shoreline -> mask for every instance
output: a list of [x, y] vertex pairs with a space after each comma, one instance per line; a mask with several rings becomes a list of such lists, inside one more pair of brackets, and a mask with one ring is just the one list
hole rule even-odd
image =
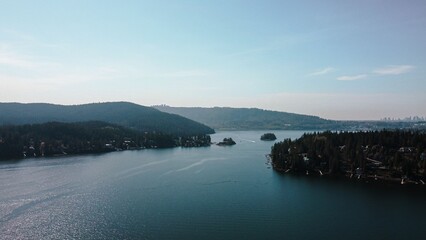
[[0, 159], [0, 164], [5, 163], [15, 163], [27, 160], [47, 159], [54, 158], [62, 158], [80, 156], [101, 155], [117, 152], [137, 151], [148, 150], [154, 150], [171, 149], [180, 148], [184, 149], [191, 148], [202, 148], [209, 147], [214, 144], [210, 143], [212, 144], [200, 146], [184, 146], [162, 147], [157, 147], [147, 148], [143, 147], [128, 149], [119, 149], [108, 151], [89, 152], [81, 153], [74, 153], [56, 154], [52, 155], [24, 157], [18, 158]]
[[390, 185], [418, 186], [422, 186], [426, 187], [426, 179], [420, 179], [417, 181], [411, 179], [403, 178], [390, 178], [381, 175], [377, 175], [365, 174], [359, 178], [354, 175], [344, 174], [332, 174], [322, 171], [318, 169], [307, 170], [306, 172], [296, 171], [292, 169], [286, 169], [277, 167], [273, 162], [269, 153], [264, 156], [268, 159], [267, 160], [266, 164], [271, 166], [272, 170], [280, 174], [287, 175], [301, 176], [308, 177], [312, 177], [317, 178], [317, 177], [329, 179], [335, 179], [342, 180], [354, 183], [374, 184], [385, 185]]

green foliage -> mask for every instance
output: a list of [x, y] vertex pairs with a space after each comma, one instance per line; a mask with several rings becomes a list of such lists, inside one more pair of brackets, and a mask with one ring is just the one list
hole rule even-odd
[[182, 107], [170, 107], [162, 105], [163, 106], [154, 106], [159, 110], [170, 113], [177, 114], [207, 125], [215, 129], [230, 130], [242, 130], [265, 129], [319, 129], [327, 128], [336, 121], [325, 120], [318, 117], [284, 112], [271, 111], [253, 108], [226, 108], [216, 107], [212, 108]]
[[266, 141], [272, 141], [277, 139], [274, 133], [266, 133], [262, 135], [260, 139]]
[[271, 156], [275, 169], [282, 170], [302, 171], [311, 170], [315, 171], [319, 170], [333, 174], [342, 174], [353, 175], [357, 172], [367, 175], [405, 176], [416, 178], [422, 175], [426, 177], [426, 163], [424, 150], [426, 145], [426, 133], [421, 131], [384, 130], [382, 131], [354, 132], [332, 132], [328, 131], [320, 133], [306, 133], [300, 138], [296, 140], [287, 139], [274, 145], [271, 150]]
[[55, 121], [60, 122], [67, 122], [100, 121], [117, 124], [126, 127], [143, 132], [160, 132], [180, 136], [190, 136], [200, 134], [209, 134], [214, 133], [214, 130], [204, 125], [178, 115], [165, 113], [156, 109], [126, 102], [111, 102], [109, 103], [99, 103], [67, 106], [38, 103], [31, 104], [9, 103], [0, 103], [0, 124], [7, 125], [35, 124]]
[[[142, 132], [123, 127], [119, 125], [96, 121], [89, 122], [67, 123], [52, 122], [41, 124], [31, 124], [16, 126], [0, 126], [0, 160], [16, 158], [39, 156], [49, 156], [69, 154], [97, 153], [130, 149], [157, 148], [165, 148], [179, 146], [191, 147], [206, 146], [210, 145], [210, 136], [204, 135], [181, 137], [176, 137], [172, 135], [155, 132]], [[182, 139], [186, 139], [183, 144]]]
[[218, 130], [308, 130], [348, 130], [352, 131], [370, 129], [368, 130], [391, 129], [399, 129], [403, 128], [420, 129], [426, 129], [426, 124], [419, 122], [397, 122], [375, 121], [340, 121], [328, 120], [315, 116], [265, 110], [254, 108], [239, 108], [217, 107], [211, 108], [189, 107], [172, 107], [161, 105], [159, 106], [153, 106], [163, 112], [177, 114], [182, 116], [207, 125]]
[[218, 143], [219, 146], [231, 146], [236, 144], [236, 142], [231, 138], [224, 138], [223, 141]]

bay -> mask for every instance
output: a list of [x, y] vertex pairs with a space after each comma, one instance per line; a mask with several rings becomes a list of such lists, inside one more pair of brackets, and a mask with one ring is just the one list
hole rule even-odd
[[[266, 142], [258, 140], [265, 131], [243, 131], [239, 132], [220, 132], [212, 135], [212, 141], [218, 142], [227, 137], [232, 137], [238, 144], [228, 147], [180, 148], [117, 152], [106, 154], [96, 155], [30, 159], [0, 164], [0, 239], [322, 239], [423, 239], [426, 234], [424, 226], [426, 211], [426, 194], [423, 188], [350, 182], [317, 177], [296, 176], [278, 173], [272, 170], [265, 157], [274, 142]], [[304, 131], [273, 131], [279, 139], [300, 137]]]

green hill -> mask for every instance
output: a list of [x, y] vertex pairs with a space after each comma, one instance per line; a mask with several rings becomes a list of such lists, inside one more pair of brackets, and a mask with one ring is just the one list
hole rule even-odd
[[136, 130], [144, 132], [160, 132], [175, 135], [188, 135], [207, 134], [214, 133], [214, 130], [204, 125], [189, 119], [173, 114], [165, 113], [153, 108], [139, 105], [127, 102], [110, 102], [106, 103], [98, 103], [78, 105], [60, 105], [41, 103], [32, 103], [28, 104], [16, 103], [0, 103], [0, 125], [13, 125], [30, 124], [50, 122], [54, 121], [61, 122], [103, 121], [116, 124]]
[[163, 105], [154, 107], [161, 111], [180, 115], [193, 120], [207, 125], [217, 130], [240, 130], [273, 129], [301, 129], [305, 130], [314, 129], [327, 129], [335, 126], [336, 121], [327, 120], [314, 116], [305, 115], [283, 112], [265, 110], [254, 108], [238, 108], [218, 107], [210, 108], [188, 107], [171, 107]]

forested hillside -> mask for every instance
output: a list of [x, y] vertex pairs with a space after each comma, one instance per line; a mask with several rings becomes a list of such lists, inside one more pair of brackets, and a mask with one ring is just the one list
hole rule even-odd
[[151, 148], [163, 148], [180, 146], [187, 147], [192, 147], [209, 146], [211, 138], [207, 135], [200, 135], [188, 137], [178, 137], [171, 135], [156, 132], [144, 132], [133, 130], [113, 124], [98, 121], [96, 122], [88, 122], [68, 123], [52, 122], [40, 124], [36, 124], [0, 126], [0, 160], [9, 159], [16, 159], [24, 157], [34, 157], [73, 154], [97, 153], [121, 150]]
[[314, 129], [328, 129], [335, 126], [336, 121], [327, 120], [314, 116], [305, 115], [283, 112], [272, 111], [253, 108], [236, 108], [218, 107], [210, 108], [188, 107], [171, 107], [163, 105], [154, 107], [164, 112], [177, 114], [193, 120], [207, 125], [215, 129], [226, 130], [239, 130], [270, 129], [301, 129], [305, 130]]
[[283, 142], [277, 143], [272, 147], [271, 154], [272, 162], [275, 169], [287, 172], [289, 171], [316, 174], [321, 174], [344, 175], [349, 177], [364, 178], [377, 180], [381, 179], [398, 181], [405, 180], [411, 180], [415, 183], [426, 181], [426, 134], [424, 131], [386, 130], [381, 131], [357, 132], [338, 132], [306, 133], [300, 138], [295, 140], [285, 139]]
[[164, 112], [176, 114], [207, 125], [217, 130], [336, 130], [359, 131], [389, 129], [426, 129], [426, 123], [421, 121], [417, 122], [391, 121], [347, 121], [329, 120], [314, 116], [299, 114], [266, 110], [255, 108], [239, 108], [217, 107], [210, 108], [192, 107], [172, 107], [163, 105], [153, 107]]
[[204, 125], [189, 119], [173, 114], [165, 113], [153, 108], [139, 105], [127, 102], [111, 102], [107, 103], [98, 103], [78, 105], [59, 105], [40, 103], [23, 104], [21, 103], [0, 103], [0, 125], [14, 124], [12, 125], [42, 123], [54, 121], [61, 122], [101, 121], [116, 124], [136, 130], [144, 132], [159, 132], [176, 135], [184, 136], [200, 134], [209, 134], [214, 132], [214, 130]]

